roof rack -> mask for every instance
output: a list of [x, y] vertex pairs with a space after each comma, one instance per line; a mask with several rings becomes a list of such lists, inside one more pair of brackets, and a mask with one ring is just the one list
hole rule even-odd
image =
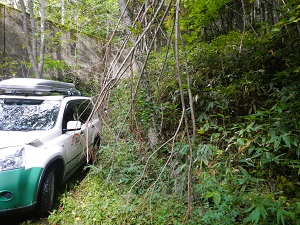
[[28, 93], [34, 94], [37, 92], [42, 92], [63, 93], [70, 96], [71, 95], [77, 95], [82, 96], [81, 92], [77, 91], [74, 84], [70, 83], [56, 81], [43, 79], [29, 78], [13, 78], [5, 80], [4, 80], [0, 82], [0, 89], [4, 90], [6, 93], [15, 94], [30, 94]]

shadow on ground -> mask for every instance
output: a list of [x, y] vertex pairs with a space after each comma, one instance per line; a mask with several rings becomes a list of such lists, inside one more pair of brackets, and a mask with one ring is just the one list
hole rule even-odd
[[[18, 225], [24, 223], [24, 224], [37, 225], [47, 225], [49, 224], [47, 218], [37, 218], [34, 213], [35, 212], [28, 212], [30, 213], [25, 213], [14, 215], [0, 217], [0, 224], [3, 225]], [[63, 195], [65, 191], [70, 191], [84, 179], [88, 173], [89, 170], [86, 168], [80, 168], [73, 176], [68, 179], [64, 185], [64, 186], [65, 187], [58, 191], [56, 199], [56, 203], [54, 207], [54, 209], [58, 209], [59, 205], [58, 198], [59, 200], [59, 196]]]

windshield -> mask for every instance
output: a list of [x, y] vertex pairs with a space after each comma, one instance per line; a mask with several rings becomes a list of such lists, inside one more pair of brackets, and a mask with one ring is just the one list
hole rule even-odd
[[60, 101], [47, 100], [27, 99], [0, 99], [0, 130], [9, 131], [19, 131], [42, 130], [47, 130], [52, 128], [55, 124], [59, 111]]

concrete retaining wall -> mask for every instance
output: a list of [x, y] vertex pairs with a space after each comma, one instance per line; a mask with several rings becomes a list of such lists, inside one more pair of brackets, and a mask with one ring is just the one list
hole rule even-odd
[[[57, 25], [47, 21], [46, 27], [47, 31], [46, 40], [46, 52], [48, 59], [59, 61], [74, 69], [74, 73], [79, 76], [84, 76], [85, 71], [89, 71], [99, 63], [103, 57], [103, 46], [100, 40], [90, 36], [77, 33], [73, 30], [67, 30]], [[33, 72], [29, 67], [29, 58], [26, 50], [25, 37], [22, 26], [22, 15], [20, 11], [14, 9], [0, 4], [0, 80], [13, 76], [22, 77], [30, 77], [34, 76]], [[55, 77], [62, 80], [64, 75], [62, 71], [49, 68], [44, 71], [44, 76], [48, 76]]]

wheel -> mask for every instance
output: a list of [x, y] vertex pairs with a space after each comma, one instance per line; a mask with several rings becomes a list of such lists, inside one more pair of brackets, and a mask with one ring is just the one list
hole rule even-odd
[[46, 174], [42, 182], [40, 191], [39, 196], [38, 202], [38, 206], [37, 211], [38, 209], [38, 215], [41, 217], [46, 217], [48, 216], [53, 204], [54, 199], [55, 187], [55, 171], [54, 169], [50, 169]]

